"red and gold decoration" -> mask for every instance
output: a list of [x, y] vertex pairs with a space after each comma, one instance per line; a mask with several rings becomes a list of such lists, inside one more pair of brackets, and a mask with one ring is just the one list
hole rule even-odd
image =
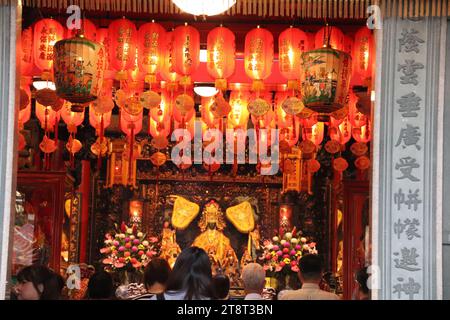
[[215, 86], [217, 89], [222, 91], [227, 89], [227, 78], [233, 74], [235, 70], [235, 37], [233, 32], [227, 28], [221, 26], [216, 28], [215, 28], [208, 33], [207, 40], [207, 70], [210, 76], [212, 76], [215, 80]]
[[108, 29], [109, 53], [109, 64], [110, 68], [116, 71], [116, 79], [122, 81], [128, 78], [127, 70], [132, 70], [135, 62], [136, 54], [137, 31], [135, 25], [130, 21], [124, 18], [113, 21], [110, 25]]
[[197, 29], [186, 24], [187, 25], [180, 26], [174, 29], [173, 34], [172, 60], [174, 71], [183, 76], [181, 80], [181, 85], [187, 85], [191, 84], [190, 75], [198, 68], [199, 64], [200, 42], [200, 35]]
[[164, 37], [166, 36], [166, 31], [161, 25], [152, 21], [151, 23], [147, 23], [141, 26], [138, 31], [138, 61], [139, 69], [146, 73], [145, 81], [151, 84], [156, 83], [156, 74], [162, 66], [163, 58]]

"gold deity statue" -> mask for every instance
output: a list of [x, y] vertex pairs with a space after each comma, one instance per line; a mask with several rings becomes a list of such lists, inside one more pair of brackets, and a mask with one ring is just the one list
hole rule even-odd
[[236, 262], [238, 261], [237, 257], [230, 243], [230, 240], [224, 235], [222, 231], [226, 226], [222, 212], [217, 202], [211, 200], [204, 208], [201, 218], [199, 222], [199, 226], [202, 232], [199, 236], [197, 236], [192, 245], [204, 249], [207, 253], [214, 252], [214, 260], [218, 263], [220, 268], [228, 268], [227, 272], [236, 272], [232, 268], [237, 268], [237, 263], [232, 263], [232, 260]]
[[181, 251], [179, 246], [176, 241], [176, 231], [170, 228], [169, 222], [165, 220], [164, 225], [162, 232], [161, 251], [160, 257], [164, 259], [168, 262], [172, 268], [175, 263], [176, 259]]

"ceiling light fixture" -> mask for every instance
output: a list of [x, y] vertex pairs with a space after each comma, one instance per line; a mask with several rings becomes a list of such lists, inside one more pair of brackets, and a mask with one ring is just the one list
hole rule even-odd
[[236, 2], [236, 0], [194, 0], [196, 1], [190, 0], [172, 0], [173, 3], [184, 12], [197, 16], [211, 16], [220, 14], [224, 12], [233, 6]]
[[203, 84], [199, 84], [194, 86], [194, 92], [198, 95], [202, 97], [211, 97], [217, 94], [218, 92], [218, 91], [214, 86], [214, 85]]
[[51, 81], [41, 80], [42, 79], [37, 79], [33, 81], [33, 87], [37, 90], [41, 90], [47, 88], [52, 90], [56, 90], [55, 84]]

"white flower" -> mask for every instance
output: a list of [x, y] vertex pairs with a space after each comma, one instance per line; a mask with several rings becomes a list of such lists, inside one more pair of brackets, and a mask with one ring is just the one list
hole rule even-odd
[[105, 245], [106, 243], [107, 245], [112, 243], [112, 240], [108, 239], [104, 241]]
[[143, 247], [144, 246], [148, 246], [149, 244], [150, 243], [146, 240], [142, 242]]
[[137, 235], [137, 237], [141, 238], [142, 236], [143, 238], [143, 233], [142, 232], [138, 232]]
[[131, 239], [129, 240], [134, 240], [135, 238], [134, 234], [133, 236], [132, 234], [129, 238]]
[[293, 244], [297, 244], [298, 243], [298, 239], [296, 238], [292, 238], [290, 242]]
[[318, 254], [318, 251], [315, 249], [314, 249], [310, 251], [312, 252], [310, 253], [314, 254]]
[[279, 237], [275, 236], [274, 235], [273, 240], [274, 242], [278, 242], [279, 241]]
[[134, 231], [130, 228], [129, 227], [126, 231], [128, 234], [132, 234], [133, 232]]
[[124, 239], [126, 237], [125, 234], [121, 233], [120, 235], [119, 233], [119, 237], [122, 239]]
[[272, 250], [274, 246], [273, 244], [270, 244], [266, 247], [270, 250]]
[[280, 241], [281, 245], [284, 245], [287, 241], [283, 239], [283, 240]]
[[300, 240], [302, 243], [306, 243], [307, 241], [308, 240], [304, 237], [303, 236]]
[[303, 250], [308, 250], [309, 252], [309, 246], [306, 244], [303, 245]]
[[292, 233], [288, 232], [286, 234], [285, 232], [285, 237], [288, 241], [289, 240], [292, 238]]

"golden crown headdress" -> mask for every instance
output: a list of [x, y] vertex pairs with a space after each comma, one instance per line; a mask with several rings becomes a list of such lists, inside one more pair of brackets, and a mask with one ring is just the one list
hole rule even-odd
[[199, 226], [202, 232], [205, 231], [209, 223], [215, 223], [218, 230], [222, 230], [224, 229], [226, 225], [225, 221], [223, 217], [223, 214], [218, 203], [213, 200], [212, 200], [206, 204], [203, 210], [202, 215], [202, 216], [199, 222]]

